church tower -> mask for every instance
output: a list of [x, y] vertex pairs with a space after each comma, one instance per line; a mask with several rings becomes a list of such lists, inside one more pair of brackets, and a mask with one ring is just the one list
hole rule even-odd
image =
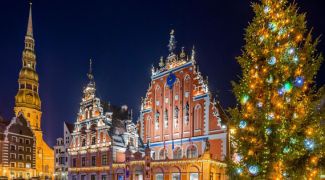
[[41, 101], [39, 95], [39, 78], [36, 69], [35, 41], [33, 35], [32, 12], [32, 3], [30, 3], [29, 15], [26, 36], [25, 34], [24, 49], [22, 55], [22, 67], [19, 74], [18, 82], [19, 86], [17, 94], [15, 97], [15, 106], [14, 110], [16, 115], [21, 111], [29, 123], [33, 131], [36, 138], [36, 169], [39, 176], [50, 176], [53, 174], [54, 154], [53, 150], [49, 147], [43, 139], [43, 134], [41, 128]]

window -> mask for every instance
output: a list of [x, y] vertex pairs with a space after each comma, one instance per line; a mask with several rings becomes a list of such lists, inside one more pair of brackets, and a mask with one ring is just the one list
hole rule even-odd
[[182, 151], [180, 147], [178, 147], [174, 150], [173, 155], [174, 159], [181, 159], [182, 157]]
[[16, 150], [16, 146], [15, 145], [11, 145], [10, 148], [11, 151], [15, 151]]
[[17, 142], [17, 137], [13, 136], [12, 139], [13, 142]]
[[190, 173], [190, 180], [198, 180], [199, 178], [198, 177], [198, 173]]
[[26, 84], [26, 88], [32, 90], [32, 85], [30, 84]]
[[96, 175], [91, 175], [91, 180], [96, 180]]
[[92, 138], [92, 145], [95, 145], [96, 143], [96, 137], [94, 135]]
[[18, 167], [20, 168], [24, 168], [24, 163], [18, 163]]
[[31, 168], [31, 163], [26, 163], [26, 168]]
[[160, 150], [159, 155], [159, 160], [163, 160], [166, 159], [167, 155], [167, 150], [164, 148]]
[[83, 147], [86, 146], [86, 139], [83, 139], [82, 141], [82, 145]]
[[104, 154], [102, 156], [102, 165], [107, 165], [107, 156], [108, 155]]
[[101, 180], [107, 180], [107, 175], [102, 175], [101, 178]]
[[200, 105], [196, 105], [198, 106], [195, 106], [194, 113], [194, 129], [200, 129], [201, 127], [201, 122], [202, 124], [201, 118], [202, 120], [201, 116], [202, 118], [202, 109]]
[[19, 138], [19, 143], [22, 144], [23, 144], [24, 140], [21, 138]]
[[77, 176], [75, 175], [73, 175], [72, 178], [72, 180], [77, 180]]
[[30, 147], [26, 147], [26, 152], [31, 152], [31, 148]]
[[193, 145], [192, 145], [188, 147], [187, 150], [187, 158], [196, 158], [198, 156], [197, 152], [197, 148]]
[[16, 159], [16, 154], [12, 153], [10, 155], [10, 159]]
[[154, 152], [153, 151], [151, 159], [152, 158], [154, 161], [156, 158], [156, 153]]
[[82, 166], [86, 166], [86, 157], [82, 157], [82, 164], [81, 162]]
[[96, 156], [92, 156], [91, 159], [91, 164], [92, 166], [96, 166]]
[[163, 174], [161, 173], [157, 174], [156, 175], [156, 180], [163, 180], [164, 178]]
[[180, 175], [180, 173], [172, 173], [172, 180], [181, 180]]
[[15, 162], [11, 162], [10, 165], [11, 167], [15, 167]]
[[27, 161], [31, 161], [31, 156], [30, 155], [26, 155], [26, 159]]
[[76, 158], [73, 158], [72, 163], [72, 167], [76, 167]]
[[25, 157], [21, 154], [18, 155], [18, 160], [23, 160], [24, 158]]
[[86, 180], [86, 175], [81, 175], [81, 180]]
[[23, 152], [24, 151], [24, 147], [22, 146], [18, 146], [18, 151]]
[[30, 140], [28, 139], [27, 139], [24, 141], [26, 142], [24, 143], [29, 145], [30, 144]]

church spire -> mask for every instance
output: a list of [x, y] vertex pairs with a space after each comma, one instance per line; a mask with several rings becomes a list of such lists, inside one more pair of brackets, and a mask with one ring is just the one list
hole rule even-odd
[[94, 77], [92, 71], [92, 59], [90, 59], [89, 62], [89, 71], [87, 75], [89, 80], [92, 81], [94, 80]]
[[27, 29], [26, 36], [34, 37], [33, 36], [33, 30], [32, 15], [32, 2], [28, 3], [30, 4], [29, 12], [29, 16]]

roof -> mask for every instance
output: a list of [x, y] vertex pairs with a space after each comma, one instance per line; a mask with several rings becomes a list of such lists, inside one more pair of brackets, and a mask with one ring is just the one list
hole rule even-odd
[[66, 122], [64, 122], [68, 129], [70, 133], [72, 133], [74, 129], [74, 124]]

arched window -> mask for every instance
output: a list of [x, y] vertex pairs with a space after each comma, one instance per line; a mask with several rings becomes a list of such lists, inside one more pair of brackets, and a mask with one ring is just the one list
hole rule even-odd
[[199, 104], [195, 106], [194, 111], [194, 129], [199, 129], [201, 128], [202, 118], [202, 111], [201, 104], [200, 106]]
[[177, 78], [175, 84], [173, 88], [174, 88], [174, 96], [175, 94], [174, 100], [177, 101], [181, 98], [179, 97], [180, 91], [180, 80], [178, 79]]
[[191, 80], [189, 75], [186, 75], [184, 79], [184, 94], [185, 98], [188, 98], [190, 94], [190, 88], [191, 90], [190, 85], [191, 83], [190, 82]]
[[85, 118], [88, 119], [89, 117], [89, 113], [88, 109], [85, 109]]
[[89, 111], [89, 118], [92, 118], [92, 108], [90, 108]]
[[146, 126], [147, 137], [150, 137], [151, 129], [151, 116], [148, 116], [146, 124], [147, 128]]
[[86, 139], [84, 137], [82, 140], [82, 145], [83, 147], [86, 146]]
[[161, 89], [159, 85], [158, 85], [155, 90], [155, 104], [157, 107], [161, 105], [161, 102], [160, 102], [162, 94], [161, 93]]
[[173, 154], [173, 158], [176, 159], [181, 159], [182, 157], [182, 151], [180, 147], [178, 147], [174, 150]]
[[164, 101], [167, 107], [169, 105], [170, 97], [170, 89], [167, 84], [165, 84], [164, 91]]
[[187, 150], [187, 158], [194, 158], [198, 157], [198, 154], [196, 146], [192, 145], [188, 147]]
[[160, 150], [159, 155], [159, 160], [163, 160], [166, 159], [167, 155], [167, 150], [164, 148]]
[[156, 154], [157, 153], [153, 152], [151, 157], [154, 161], [156, 158]]

